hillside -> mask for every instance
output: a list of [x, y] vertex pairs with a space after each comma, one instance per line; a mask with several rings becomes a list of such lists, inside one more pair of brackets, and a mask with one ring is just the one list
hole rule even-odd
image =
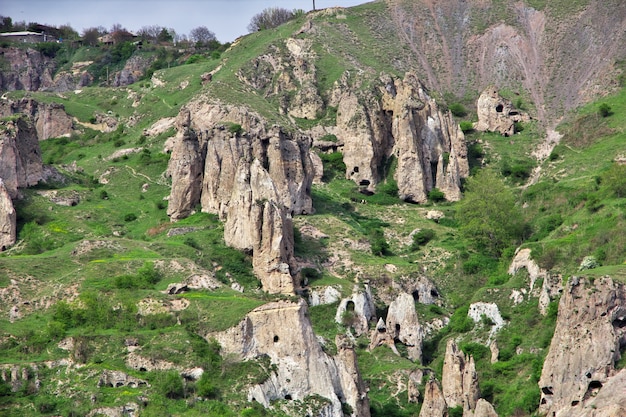
[[[220, 54], [168, 56], [158, 66], [142, 65], [129, 85], [107, 86], [101, 68], [80, 67], [98, 83], [61, 88], [71, 69], [95, 52], [86, 46], [51, 60], [28, 48], [30, 91], [6, 87], [0, 107], [0, 415], [13, 416], [421, 416], [610, 416], [626, 412], [623, 390], [626, 295], [626, 91], [622, 72], [626, 49], [626, 7], [615, 1], [395, 1], [390, 0], [309, 12], [273, 29], [246, 35]], [[137, 62], [149, 63], [160, 51], [143, 49], [115, 62], [115, 79]], [[486, 116], [508, 125], [506, 135], [488, 130]], [[1, 67], [3, 82], [18, 74]]]

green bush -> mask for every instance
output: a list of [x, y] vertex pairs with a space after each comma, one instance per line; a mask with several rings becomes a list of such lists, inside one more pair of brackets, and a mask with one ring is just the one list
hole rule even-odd
[[442, 191], [437, 188], [433, 188], [428, 194], [428, 200], [432, 201], [433, 202], [440, 202], [445, 201], [445, 195]]
[[425, 245], [435, 237], [436, 235], [435, 231], [431, 229], [423, 229], [413, 235], [413, 239], [412, 243], [410, 247], [410, 251], [418, 251], [421, 246]]
[[463, 133], [470, 133], [474, 131], [474, 126], [473, 122], [469, 121], [461, 121], [459, 125]]
[[451, 417], [462, 417], [463, 415], [463, 406], [460, 405], [453, 408], [448, 408], [448, 416]]
[[161, 394], [167, 398], [172, 399], [180, 399], [184, 397], [184, 391], [185, 393], [184, 384], [182, 378], [177, 371], [168, 371], [158, 376], [156, 384], [157, 385], [157, 389]]
[[598, 110], [599, 115], [604, 118], [611, 116], [613, 114], [611, 106], [606, 103], [603, 103], [599, 105]]
[[460, 103], [453, 103], [449, 105], [449, 109], [452, 113], [455, 116], [461, 118], [461, 117], [465, 117], [467, 114], [467, 109]]
[[346, 169], [346, 165], [343, 161], [343, 154], [340, 152], [335, 152], [331, 153], [320, 153], [319, 155], [321, 160], [322, 160], [324, 172], [321, 180], [327, 183], [336, 178], [345, 178]]
[[383, 230], [376, 228], [378, 229], [373, 229], [370, 233], [369, 238], [372, 254], [376, 255], [381, 257], [391, 255], [390, 248], [388, 243], [385, 238]]
[[124, 217], [124, 221], [127, 222], [135, 221], [137, 218], [136, 214], [132, 213], [127, 213]]

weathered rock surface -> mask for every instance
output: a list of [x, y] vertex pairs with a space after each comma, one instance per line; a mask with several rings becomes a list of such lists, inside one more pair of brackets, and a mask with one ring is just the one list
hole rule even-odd
[[30, 91], [34, 91], [47, 89], [53, 86], [53, 79], [52, 75], [55, 70], [55, 65], [54, 60], [47, 58], [37, 51], [30, 48], [25, 49], [13, 47], [0, 48], [4, 61], [8, 63], [8, 68], [4, 68], [0, 73], [0, 90], [5, 91], [25, 90]]
[[475, 125], [475, 130], [482, 131], [497, 132], [506, 137], [511, 136], [515, 133], [515, 122], [530, 121], [529, 115], [517, 109], [515, 109], [511, 101], [501, 97], [496, 88], [489, 88], [481, 94], [477, 101], [477, 109], [478, 121]]
[[10, 196], [1, 178], [0, 179], [0, 251], [4, 251], [10, 246], [14, 244], [16, 240], [16, 224], [17, 216]]
[[124, 372], [111, 370], [106, 370], [102, 372], [102, 373], [98, 382], [98, 387], [125, 387], [136, 388], [140, 386], [149, 386], [149, 384], [144, 380], [130, 376]]
[[477, 302], [471, 304], [468, 311], [468, 316], [476, 323], [481, 323], [484, 317], [492, 323], [489, 335], [491, 340], [495, 335], [505, 324], [505, 322], [500, 313], [498, 306], [494, 303]]
[[477, 401], [475, 410], [471, 411], [464, 411], [463, 417], [499, 417], [495, 410], [493, 406], [486, 400], [481, 398]]
[[372, 334], [369, 348], [371, 349], [383, 344], [387, 344], [397, 353], [395, 346], [396, 341], [402, 343], [407, 347], [408, 357], [414, 361], [421, 361], [422, 351], [422, 344], [424, 337], [424, 331], [418, 319], [416, 311], [414, 298], [410, 295], [406, 293], [400, 293], [396, 299], [389, 306], [386, 323], [383, 323], [381, 318]]
[[343, 323], [353, 328], [357, 336], [367, 333], [369, 330], [369, 322], [376, 318], [376, 309], [369, 285], [365, 285], [365, 288], [354, 287], [352, 295], [348, 298], [342, 299], [337, 309], [335, 320], [338, 323]]
[[68, 136], [73, 132], [73, 120], [65, 111], [65, 107], [59, 103], [42, 103], [29, 98], [23, 98], [18, 100], [4, 100], [0, 101], [0, 117], [9, 117], [17, 114], [21, 114], [28, 117], [34, 122], [37, 133], [38, 140], [44, 140], [55, 137]]
[[265, 291], [273, 293], [292, 293], [299, 284], [293, 249], [293, 236], [292, 215], [312, 212], [310, 193], [312, 173], [309, 151], [310, 140], [304, 137], [294, 137], [275, 127], [268, 130], [260, 117], [243, 108], [199, 101], [189, 104], [179, 115], [178, 129], [185, 132], [175, 144], [168, 168], [173, 184], [167, 211], [173, 220], [187, 216], [199, 201], [203, 211], [215, 213], [225, 222], [225, 241], [230, 246], [252, 252], [254, 271], [261, 281]]
[[16, 117], [18, 118], [0, 123], [3, 128], [0, 134], [0, 176], [11, 198], [17, 197], [18, 192], [18, 188], [23, 188], [37, 184], [42, 178], [43, 172], [40, 148], [37, 137], [37, 133], [33, 124], [27, 117]]
[[438, 383], [437, 380], [431, 377], [431, 378], [426, 384], [423, 402], [419, 417], [447, 417], [448, 415], [446, 402]]
[[223, 354], [233, 354], [243, 360], [254, 359], [267, 354], [276, 370], [267, 381], [249, 388], [249, 400], [257, 401], [267, 407], [271, 406], [270, 401], [281, 399], [302, 400], [311, 395], [318, 395], [330, 401], [321, 415], [332, 417], [343, 417], [342, 403], [348, 403], [354, 411], [354, 416], [369, 416], [369, 407], [364, 385], [360, 378], [353, 350], [344, 340], [339, 341], [338, 355], [333, 358], [323, 351], [312, 329], [306, 304], [302, 299], [295, 303], [282, 301], [270, 303], [257, 308], [248, 314], [240, 324], [229, 330], [218, 334], [209, 334], [206, 338], [213, 337], [221, 344]]
[[123, 69], [115, 74], [112, 84], [115, 87], [126, 86], [132, 84], [141, 78], [144, 74], [146, 70], [156, 58], [148, 59], [140, 55], [133, 55], [127, 60]]
[[442, 392], [446, 403], [449, 408], [453, 408], [457, 406], [462, 406], [464, 410], [475, 410], [480, 394], [478, 384], [478, 380], [473, 357], [465, 355], [458, 347], [453, 340], [448, 340], [444, 360], [442, 375]]
[[[591, 282], [584, 278], [574, 276], [570, 278], [560, 300], [556, 328], [544, 365], [539, 383], [542, 393], [539, 411], [548, 415], [558, 417], [585, 415], [623, 415], [625, 410], [626, 394], [623, 390], [624, 372], [617, 373], [614, 366], [626, 344], [626, 290], [623, 284], [614, 281], [608, 277], [598, 278]], [[596, 414], [591, 404], [602, 405], [605, 414]]]
[[342, 149], [347, 170], [346, 177], [373, 192], [376, 184], [383, 180], [384, 167], [391, 155], [395, 156], [398, 162], [395, 175], [399, 190], [399, 197], [407, 201], [426, 202], [428, 192], [438, 187], [449, 201], [460, 200], [460, 179], [469, 176], [466, 145], [463, 134], [449, 112], [444, 113], [428, 95], [424, 86], [414, 74], [408, 72], [402, 80], [385, 75], [381, 76], [372, 92], [356, 93], [359, 80], [355, 81], [347, 72], [335, 85], [330, 104], [337, 106], [337, 136], [344, 144]]

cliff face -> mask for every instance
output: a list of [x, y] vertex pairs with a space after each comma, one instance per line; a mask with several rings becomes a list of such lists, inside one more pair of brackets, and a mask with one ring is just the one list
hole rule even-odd
[[555, 332], [544, 365], [539, 383], [542, 392], [540, 412], [557, 417], [590, 415], [599, 416], [625, 415], [626, 411], [622, 385], [617, 381], [624, 381], [624, 371], [619, 372], [614, 368], [626, 345], [626, 290], [623, 284], [615, 282], [608, 277], [598, 278], [594, 282], [574, 276], [570, 279], [559, 303], [559, 310]]
[[43, 169], [37, 133], [34, 125], [27, 117], [19, 117], [2, 123], [0, 134], [0, 176], [11, 198], [16, 198], [18, 193], [18, 188], [28, 187], [37, 184], [42, 178]]
[[552, 123], [568, 110], [616, 86], [611, 83], [617, 72], [616, 62], [624, 58], [626, 10], [619, 1], [590, 0], [572, 5], [546, 3], [543, 7], [533, 8], [526, 2], [509, 2], [496, 5], [492, 2], [447, 0], [434, 2], [428, 1], [387, 0], [394, 33], [410, 48], [412, 61], [416, 71], [429, 87], [437, 91], [448, 91], [460, 97], [471, 91], [482, 91], [492, 85], [517, 91], [521, 85], [536, 106], [537, 118], [543, 122]]
[[53, 60], [45, 57], [39, 52], [33, 49], [12, 48], [0, 48], [0, 52], [6, 62], [8, 67], [0, 71], [0, 90], [7, 91], [23, 90], [32, 91], [47, 89], [53, 85], [53, 75], [56, 66]]
[[16, 213], [12, 201], [6, 188], [1, 178], [0, 179], [0, 251], [3, 251], [7, 248], [15, 243], [16, 239]]
[[189, 104], [179, 117], [179, 127], [182, 131], [174, 147], [168, 170], [173, 185], [167, 212], [173, 220], [186, 217], [199, 202], [203, 211], [218, 214], [225, 223], [225, 241], [232, 247], [253, 252], [253, 269], [262, 282], [264, 290], [273, 293], [292, 293], [299, 284], [293, 252], [293, 228], [291, 218], [292, 214], [304, 214], [312, 212], [310, 193], [313, 171], [309, 153], [309, 141], [305, 136], [290, 135], [277, 127], [267, 128], [261, 117], [243, 108], [199, 101]]
[[26, 98], [14, 101], [10, 100], [0, 101], [0, 117], [8, 117], [15, 114], [22, 114], [28, 116], [34, 123], [37, 133], [38, 140], [44, 140], [57, 137], [68, 136], [73, 132], [73, 122], [71, 117], [66, 113], [63, 105], [58, 103], [42, 103], [32, 99]]
[[413, 202], [426, 202], [429, 191], [438, 187], [449, 201], [460, 200], [460, 181], [469, 175], [466, 146], [463, 134], [449, 112], [442, 111], [434, 100], [430, 98], [420, 80], [412, 73], [407, 73], [402, 81], [383, 74], [377, 81], [375, 89], [371, 91], [359, 91], [359, 80], [353, 81], [347, 72], [336, 84], [330, 104], [337, 106], [337, 136], [343, 143], [342, 151], [347, 169], [345, 177], [372, 191], [383, 178], [385, 165], [390, 156], [396, 157], [398, 162], [394, 177], [398, 184], [400, 199]]
[[239, 325], [225, 332], [206, 336], [216, 338], [220, 344], [224, 353], [236, 355], [244, 360], [257, 358], [263, 355], [268, 355], [276, 369], [265, 382], [251, 387], [248, 394], [249, 400], [256, 401], [268, 408], [272, 400], [305, 401], [309, 397], [316, 394], [328, 400], [327, 404], [315, 414], [331, 417], [343, 417], [342, 402], [352, 406], [354, 417], [366, 417], [370, 415], [365, 386], [361, 380], [352, 347], [344, 339], [338, 340], [338, 355], [333, 357], [323, 351], [312, 329], [308, 316], [308, 309], [303, 299], [296, 302], [273, 302], [251, 311]]

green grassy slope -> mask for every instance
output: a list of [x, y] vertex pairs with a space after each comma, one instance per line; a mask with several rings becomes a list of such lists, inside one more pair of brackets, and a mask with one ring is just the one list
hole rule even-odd
[[[224, 245], [222, 224], [213, 216], [200, 213], [171, 225], [165, 212], [169, 183], [163, 175], [169, 156], [163, 153], [163, 145], [173, 130], [156, 137], [145, 137], [142, 131], [160, 118], [176, 116], [181, 106], [201, 92], [231, 103], [248, 105], [272, 122], [294, 129], [299, 125], [276, 112], [276, 102], [238, 82], [237, 71], [304, 25], [304, 17], [272, 30], [248, 35], [218, 60], [209, 60], [155, 72], [163, 87], [145, 80], [125, 88], [88, 87], [79, 94], [28, 93], [38, 100], [60, 102], [80, 122], [89, 122], [97, 112], [113, 114], [123, 120], [118, 130], [106, 134], [85, 128], [84, 133], [41, 142], [44, 161], [59, 168], [72, 180], [67, 184], [24, 190], [24, 199], [17, 203], [19, 244], [0, 256], [0, 289], [18, 293], [22, 318], [10, 322], [5, 308], [0, 319], [0, 366], [36, 367], [41, 384], [38, 392], [32, 377], [14, 394], [0, 381], [0, 414], [9, 416], [84, 415], [93, 408], [148, 402], [141, 415], [278, 416], [245, 401], [245, 385], [265, 380], [270, 366], [261, 359], [244, 364], [219, 355], [219, 347], [197, 336], [234, 326], [248, 311], [274, 298], [257, 291], [249, 257]], [[318, 271], [308, 270], [311, 288], [333, 284], [349, 295], [356, 279], [371, 282], [380, 314], [391, 282], [426, 276], [436, 284], [442, 300], [438, 305], [416, 305], [420, 322], [449, 319], [449, 324], [430, 333], [424, 345], [424, 364], [416, 364], [384, 347], [368, 351], [368, 337], [359, 337], [356, 345], [361, 371], [368, 384], [372, 416], [415, 416], [421, 405], [409, 402], [406, 386], [411, 371], [431, 370], [440, 378], [446, 340], [456, 338], [465, 352], [475, 355], [482, 395], [493, 403], [501, 416], [534, 414], [539, 402], [538, 378], [554, 326], [556, 302], [545, 318], [538, 313], [536, 296], [515, 305], [510, 298], [511, 291], [529, 287], [528, 277], [521, 273], [511, 278], [506, 272], [516, 246], [513, 242], [496, 258], [463, 234], [464, 216], [456, 204], [436, 201], [419, 207], [394, 199], [391, 175], [374, 196], [362, 196], [354, 183], [336, 177], [312, 188], [315, 214], [294, 219], [297, 230], [309, 224], [329, 236], [317, 241], [301, 235], [295, 250], [300, 260]], [[603, 99], [613, 112], [607, 117], [598, 116], [599, 103], [588, 104], [557, 129], [566, 135], [551, 156], [540, 164], [541, 172], [535, 185], [524, 186], [533, 165], [531, 151], [542, 139], [539, 129], [531, 125], [512, 138], [476, 133], [468, 135], [476, 162], [474, 170], [489, 169], [509, 175], [503, 179], [527, 223], [520, 244], [531, 248], [540, 265], [567, 277], [576, 272], [584, 256], [594, 256], [599, 267], [584, 273], [607, 274], [626, 281], [624, 168], [613, 161], [626, 153], [626, 89], [617, 94]], [[344, 70], [362, 70], [368, 80], [383, 71], [400, 76], [412, 64], [400, 41], [389, 43], [391, 29], [373, 25], [386, 6], [380, 1], [346, 10], [341, 17], [320, 13], [313, 21], [318, 30], [308, 35], [317, 54], [318, 84], [323, 98]], [[477, 301], [496, 302], [508, 324], [495, 338], [500, 348], [500, 362], [491, 364], [487, 346], [489, 322], [475, 324], [467, 318], [468, 305]], [[195, 383], [167, 371], [136, 371], [125, 364], [126, 346], [132, 338], [142, 347], [140, 354], [155, 361], [167, 361], [184, 368], [204, 367], [207, 377]], [[212, 274], [225, 285], [220, 289], [172, 296], [162, 293], [168, 286], [194, 273]], [[349, 324], [336, 324], [336, 304], [310, 308], [315, 332], [332, 343], [336, 334], [349, 331]], [[110, 388], [97, 385], [103, 370], [119, 370], [149, 382], [149, 386]], [[74, 207], [56, 206], [42, 192], [78, 195], [81, 201]], [[170, 314], [159, 308], [140, 312], [139, 306], [148, 299], [151, 305], [189, 304], [187, 308]], [[414, 244], [409, 234], [417, 229], [432, 230], [431, 239]], [[42, 362], [70, 358], [77, 366], [45, 367]], [[207, 86], [200, 85], [200, 74], [222, 67]], [[426, 219], [427, 210], [443, 211], [446, 217], [438, 222]], [[139, 147], [138, 152], [110, 159], [116, 150]], [[332, 123], [331, 111], [308, 123]], [[59, 341], [71, 336], [75, 344], [67, 349], [59, 349]], [[185, 233], [168, 237], [168, 230], [189, 227]], [[75, 162], [81, 170], [69, 173], [63, 167]], [[234, 281], [246, 289], [243, 294], [229, 288]], [[337, 254], [344, 262], [327, 263]], [[371, 246], [380, 248], [379, 255], [372, 254]]]

